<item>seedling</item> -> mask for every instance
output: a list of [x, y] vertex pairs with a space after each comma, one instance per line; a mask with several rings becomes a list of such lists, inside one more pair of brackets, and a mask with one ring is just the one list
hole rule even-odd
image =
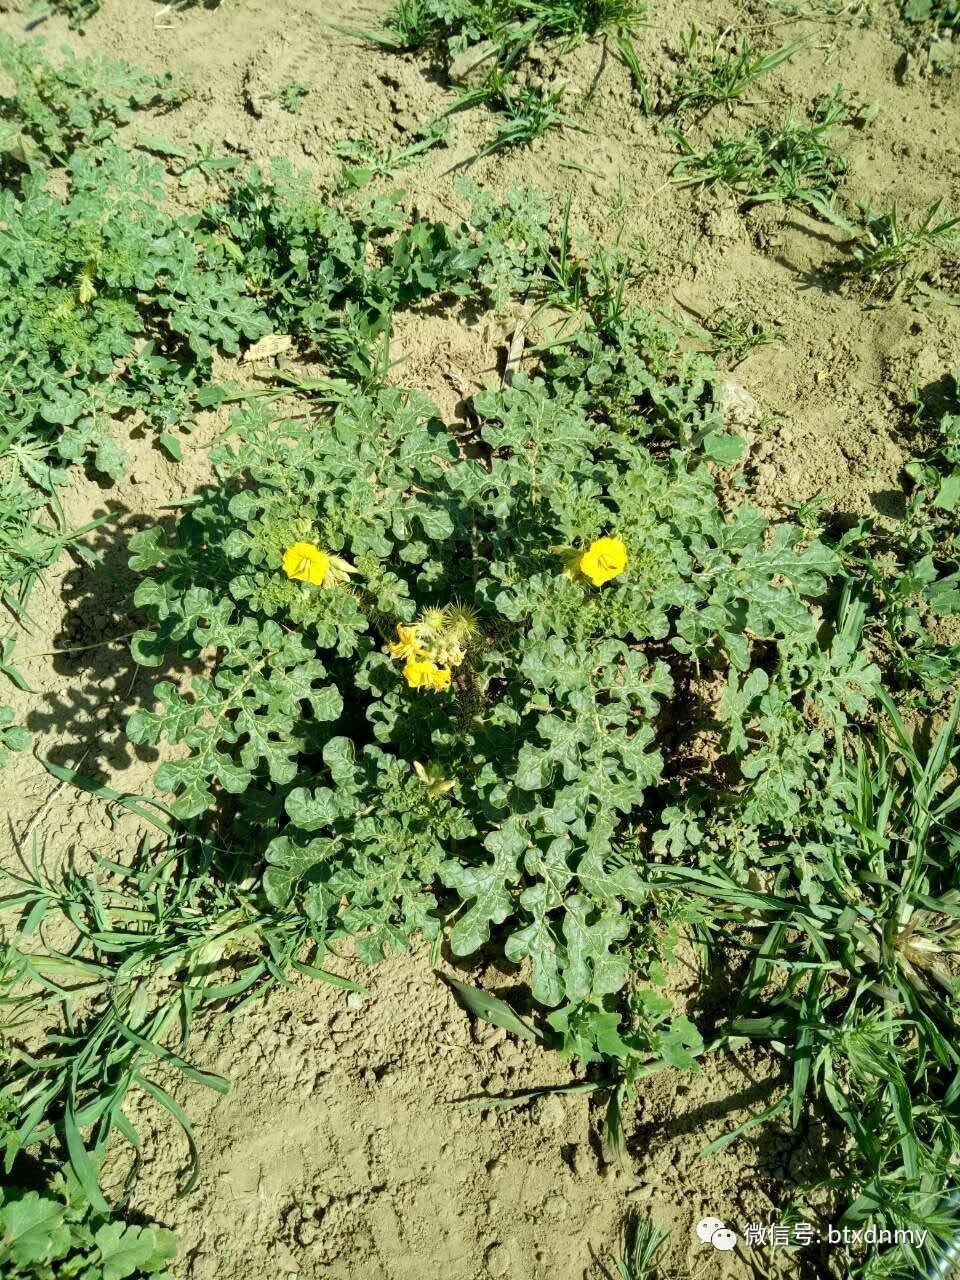
[[705, 320], [704, 327], [714, 341], [710, 349], [713, 356], [723, 358], [732, 366], [741, 362], [751, 352], [759, 347], [777, 341], [777, 334], [763, 327], [760, 321], [743, 317], [739, 313], [728, 308], [720, 308]]
[[859, 239], [850, 245], [851, 262], [843, 268], [844, 272], [863, 281], [871, 294], [890, 300], [922, 291], [929, 272], [939, 259], [960, 247], [960, 216], [944, 216], [944, 202], [938, 199], [913, 221], [904, 221], [896, 208], [884, 213], [865, 210], [865, 219]]
[[273, 95], [275, 101], [277, 101], [284, 110], [291, 114], [298, 114], [305, 98], [310, 94], [310, 86], [295, 82], [293, 82], [284, 86]]
[[32, 735], [23, 727], [15, 723], [14, 711], [11, 707], [0, 705], [0, 769], [9, 762], [12, 753], [18, 753], [26, 750], [32, 740]]
[[829, 94], [821, 95], [814, 99], [811, 109], [811, 117], [816, 123], [825, 125], [840, 124], [853, 128], [861, 129], [876, 119], [880, 109], [878, 103], [851, 101], [840, 84], [835, 84]]
[[512, 91], [505, 81], [491, 92], [485, 100], [500, 102], [504, 118], [498, 121], [493, 137], [476, 155], [477, 159], [511, 147], [528, 145], [552, 129], [564, 127], [580, 129], [571, 118], [561, 113], [559, 106], [564, 95], [562, 89], [545, 95], [531, 90]]
[[475, 71], [481, 81], [461, 94], [447, 115], [481, 105], [507, 115], [490, 142], [475, 159], [506, 148], [526, 144], [555, 126], [572, 123], [557, 111], [562, 90], [540, 92], [524, 84], [520, 73], [534, 45], [552, 42], [558, 45], [560, 56], [584, 40], [592, 38], [610, 39], [630, 72], [645, 108], [649, 108], [645, 78], [632, 38], [646, 14], [645, 0], [592, 0], [587, 5], [578, 0], [468, 0], [452, 8], [443, 0], [399, 0], [380, 30], [337, 29], [396, 51], [429, 50], [453, 67], [455, 58], [476, 50]]
[[681, 41], [681, 64], [673, 88], [673, 110], [679, 111], [689, 106], [710, 107], [717, 104], [729, 104], [745, 101], [745, 95], [758, 81], [794, 56], [804, 45], [804, 40], [796, 40], [769, 53], [761, 53], [744, 38], [736, 48], [728, 48], [724, 34], [705, 41], [697, 27], [693, 25]]
[[658, 1274], [657, 1257], [669, 1238], [670, 1232], [638, 1214], [633, 1214], [626, 1227], [625, 1253], [613, 1262], [618, 1280], [657, 1280]]
[[683, 136], [674, 130], [673, 136], [683, 153], [673, 170], [677, 180], [685, 184], [705, 184], [721, 182], [733, 189], [746, 205], [771, 201], [804, 204], [832, 220], [837, 219], [833, 209], [834, 196], [846, 173], [846, 161], [828, 139], [833, 119], [812, 126], [802, 125], [790, 119], [779, 131], [761, 126], [744, 135], [719, 139], [705, 152], [697, 152]]
[[373, 142], [362, 138], [341, 140], [331, 148], [331, 153], [344, 162], [343, 181], [346, 186], [360, 188], [375, 179], [390, 179], [397, 173], [413, 165], [427, 152], [435, 147], [447, 145], [448, 131], [447, 121], [441, 121], [424, 130], [422, 136], [403, 147], [378, 148]]

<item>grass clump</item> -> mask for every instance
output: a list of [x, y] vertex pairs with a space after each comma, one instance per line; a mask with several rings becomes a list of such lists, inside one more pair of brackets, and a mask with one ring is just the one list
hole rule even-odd
[[937, 199], [925, 211], [905, 220], [896, 208], [881, 213], [865, 210], [864, 221], [857, 237], [850, 245], [848, 262], [841, 267], [842, 274], [859, 282], [871, 298], [887, 302], [923, 295], [944, 298], [943, 291], [937, 288], [940, 268], [945, 261], [955, 261], [960, 250], [960, 217], [946, 214], [942, 200]]
[[730, 47], [723, 36], [715, 36], [707, 40], [695, 25], [681, 39], [680, 63], [671, 94], [673, 111], [678, 112], [689, 106], [708, 108], [720, 104], [730, 104], [744, 101], [747, 93], [765, 76], [787, 61], [803, 47], [803, 41], [796, 40], [768, 53], [761, 52], [744, 39], [736, 47]]
[[883, 696], [886, 717], [872, 745], [857, 742], [833, 779], [834, 813], [828, 829], [819, 823], [766, 848], [764, 891], [749, 891], [732, 868], [730, 852], [718, 847], [713, 869], [664, 868], [660, 879], [704, 898], [709, 930], [732, 931], [748, 962], [730, 1032], [792, 1046], [785, 1059], [790, 1082], [778, 1105], [796, 1124], [818, 1098], [834, 1115], [852, 1140], [852, 1152], [831, 1187], [856, 1196], [844, 1219], [861, 1226], [868, 1218], [879, 1230], [913, 1229], [921, 1235], [899, 1257], [888, 1254], [883, 1274], [908, 1275], [927, 1266], [956, 1229], [956, 1215], [943, 1204], [959, 1136], [954, 1106], [959, 1020], [953, 963], [960, 944], [956, 906], [960, 893], [956, 862], [958, 793], [956, 783], [958, 700], [949, 718], [925, 748], [917, 746], [890, 700]]
[[[21, 934], [4, 948], [0, 962], [0, 1002], [22, 1021], [63, 1014], [63, 1034], [30, 1053], [12, 1050], [0, 1096], [10, 1118], [4, 1132], [6, 1164], [38, 1143], [63, 1142], [72, 1172], [98, 1213], [108, 1212], [98, 1181], [99, 1159], [116, 1133], [137, 1147], [141, 1141], [127, 1112], [132, 1093], [145, 1092], [183, 1129], [190, 1156], [189, 1190], [199, 1175], [199, 1153], [188, 1118], [168, 1088], [160, 1066], [221, 1094], [230, 1090], [225, 1078], [193, 1067], [185, 1056], [194, 1017], [261, 996], [296, 972], [354, 989], [354, 984], [305, 961], [307, 951], [324, 952], [323, 936], [308, 916], [281, 918], [245, 887], [240, 862], [216, 854], [216, 845], [199, 844], [169, 826], [164, 806], [120, 795], [68, 770], [50, 765], [52, 773], [136, 814], [166, 834], [154, 847], [147, 841], [129, 868], [102, 859], [93, 874], [79, 874], [67, 865], [47, 876], [35, 862], [27, 874], [2, 873], [8, 891], [3, 905], [21, 910]], [[69, 920], [76, 938], [68, 953], [37, 946], [38, 931], [46, 920]], [[219, 879], [210, 873], [218, 855]]]
[[803, 124], [791, 118], [779, 129], [761, 125], [743, 135], [719, 139], [703, 152], [699, 152], [677, 132], [674, 136], [683, 153], [673, 170], [677, 180], [687, 185], [706, 185], [717, 181], [731, 188], [744, 205], [774, 201], [806, 205], [822, 215], [832, 219], [835, 195], [847, 171], [846, 160], [833, 144], [829, 135], [837, 119], [829, 118], [818, 124]]
[[729, 365], [734, 366], [742, 361], [753, 351], [760, 347], [777, 341], [776, 332], [765, 328], [761, 321], [743, 316], [730, 308], [719, 308], [703, 321], [704, 328], [711, 338], [710, 354], [715, 358], [724, 358]]
[[468, 0], [452, 7], [443, 0], [399, 0], [378, 32], [347, 31], [395, 51], [428, 51], [443, 60], [451, 80], [467, 86], [448, 114], [484, 105], [505, 117], [479, 155], [529, 143], [550, 129], [573, 124], [562, 111], [563, 87], [551, 91], [531, 84], [525, 74], [532, 54], [537, 46], [557, 45], [561, 57], [582, 41], [593, 38], [609, 39], [630, 72], [645, 108], [649, 108], [645, 79], [632, 38], [646, 15], [646, 0]]
[[635, 1213], [628, 1222], [625, 1233], [624, 1252], [621, 1257], [612, 1260], [617, 1280], [657, 1280], [659, 1273], [657, 1258], [669, 1238], [669, 1231]]

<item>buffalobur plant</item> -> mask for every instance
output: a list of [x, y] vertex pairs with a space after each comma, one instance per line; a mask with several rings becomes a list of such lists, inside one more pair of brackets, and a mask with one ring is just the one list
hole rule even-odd
[[40, 1192], [10, 1185], [0, 1189], [0, 1260], [4, 1275], [14, 1280], [63, 1280], [67, 1277], [77, 1277], [81, 1280], [131, 1280], [172, 1280], [167, 1265], [176, 1255], [176, 1242], [172, 1233], [164, 1228], [135, 1226], [91, 1207], [79, 1182], [68, 1169], [55, 1175], [49, 1187]]
[[15, 714], [12, 707], [7, 706], [0, 706], [0, 769], [9, 761], [11, 753], [23, 751], [29, 746], [32, 737], [27, 730], [15, 723]]
[[155, 163], [115, 147], [74, 153], [67, 165], [67, 196], [62, 200], [47, 192], [43, 173], [27, 175], [18, 192], [10, 188], [0, 195], [0, 328], [6, 351], [0, 360], [4, 397], [9, 403], [8, 431], [20, 450], [30, 441], [35, 449], [32, 480], [48, 480], [45, 464], [64, 465], [90, 458], [98, 470], [117, 478], [124, 468], [124, 455], [108, 427], [110, 415], [135, 409], [159, 427], [162, 441], [176, 457], [180, 446], [172, 429], [190, 419], [193, 394], [217, 347], [238, 352], [241, 339], [260, 337], [269, 327], [232, 264], [201, 263], [201, 249], [189, 231], [161, 209], [162, 171]]
[[182, 102], [184, 94], [174, 86], [171, 76], [157, 77], [118, 61], [95, 56], [79, 58], [69, 50], [56, 68], [46, 58], [42, 41], [20, 42], [0, 34], [0, 68], [8, 78], [14, 92], [0, 95], [0, 175], [23, 166], [35, 168], [49, 164], [62, 165], [75, 149], [93, 147], [114, 137], [117, 127], [130, 121], [135, 111], [149, 107], [170, 108]]
[[[364, 189], [403, 160], [349, 148], [344, 198], [320, 195], [287, 165], [240, 175], [196, 216], [176, 219], [162, 210], [162, 171], [113, 147], [104, 136], [165, 88], [115, 69], [111, 92], [89, 93], [82, 63], [63, 72], [0, 47], [21, 93], [0, 131], [0, 342], [1, 346], [0, 586], [14, 606], [66, 539], [55, 496], [72, 463], [118, 475], [123, 458], [102, 424], [118, 413], [140, 414], [175, 458], [195, 404], [243, 403], [211, 453], [216, 479], [182, 507], [176, 525], [142, 529], [130, 543], [143, 625], [132, 641], [135, 661], [165, 673], [127, 724], [133, 743], [165, 748], [156, 779], [170, 806], [119, 794], [50, 764], [48, 768], [159, 825], [166, 842], [128, 868], [102, 860], [95, 873], [7, 874], [22, 932], [0, 955], [0, 1001], [24, 1015], [62, 1006], [66, 1027], [35, 1054], [15, 1049], [0, 1100], [0, 1135], [8, 1169], [24, 1148], [60, 1139], [95, 1219], [14, 1193], [0, 1201], [5, 1229], [41, 1209], [60, 1250], [76, 1226], [88, 1274], [120, 1277], [114, 1244], [128, 1269], [161, 1270], [167, 1253], [107, 1222], [98, 1164], [115, 1134], [140, 1142], [125, 1102], [139, 1088], [183, 1126], [196, 1181], [199, 1155], [185, 1111], [155, 1074], [158, 1065], [222, 1092], [228, 1083], [183, 1058], [195, 1013], [243, 1005], [295, 972], [352, 986], [319, 964], [345, 938], [368, 963], [416, 942], [517, 965], [530, 997], [523, 1017], [481, 990], [464, 997], [472, 1010], [560, 1049], [589, 1072], [578, 1088], [609, 1090], [607, 1140], [622, 1153], [621, 1105], [645, 1076], [666, 1066], [694, 1070], [705, 1052], [750, 1038], [769, 1041], [788, 1063], [783, 1094], [754, 1121], [826, 1111], [850, 1138], [828, 1193], [846, 1198], [848, 1217], [950, 1230], [940, 1196], [960, 1148], [956, 1118], [956, 714], [925, 747], [910, 734], [880, 683], [932, 698], [956, 679], [956, 646], [931, 642], [927, 615], [956, 612], [957, 416], [951, 404], [915, 467], [908, 517], [886, 543], [864, 523], [829, 540], [809, 503], [794, 522], [733, 501], [721, 469], [744, 449], [716, 409], [713, 362], [632, 302], [629, 254], [575, 243], [568, 206], [557, 238], [535, 194], [469, 195], [470, 216], [458, 226], [407, 219], [399, 199]], [[389, 341], [396, 311], [466, 299], [497, 308], [521, 298], [533, 307], [524, 373], [473, 398], [468, 426], [452, 431], [423, 394], [394, 384]], [[798, 200], [826, 211], [844, 169], [816, 124], [728, 140], [682, 163], [689, 181], [727, 180], [748, 198]], [[720, 972], [740, 972], [738, 1006], [711, 1041], [668, 997], [663, 965], [682, 930], [694, 931]], [[574, 39], [639, 21], [639, 6], [611, 0], [579, 27], [544, 25], [587, 9], [531, 2], [462, 10], [506, 21], [504, 77], [534, 39]], [[889, 287], [954, 238], [953, 222], [934, 208], [914, 230], [876, 222], [854, 258], [863, 277]], [[796, 46], [763, 57], [745, 46], [690, 74], [677, 89], [684, 105], [737, 101]], [[266, 335], [309, 364], [252, 391], [205, 386], [215, 349], [234, 354]], [[394, 14], [452, 52], [492, 33], [450, 25], [436, 0], [404, 0]], [[650, 1274], [661, 1236], [638, 1223], [620, 1272]], [[68, 919], [76, 936], [69, 955], [50, 949], [38, 931], [50, 915]], [[61, 1262], [38, 1237], [14, 1263], [45, 1276]], [[716, 324], [717, 345], [734, 352], [764, 338]], [[0, 709], [0, 761], [27, 740]]]
[[[693, 818], [676, 810], [675, 796], [694, 787], [714, 821], [740, 830], [744, 855], [770, 824], [788, 825], [816, 799], [847, 716], [863, 711], [877, 674], [858, 652], [856, 628], [826, 639], [812, 601], [822, 599], [840, 562], [827, 546], [744, 505], [725, 515], [699, 450], [654, 456], [633, 430], [600, 430], [587, 418], [584, 393], [518, 377], [511, 389], [478, 395], [479, 447], [466, 458], [429, 400], [395, 387], [347, 395], [324, 423], [271, 420], [262, 407], [239, 414], [216, 456], [223, 482], [190, 507], [170, 540], [157, 525], [134, 536], [132, 566], [145, 575], [135, 599], [154, 622], [133, 641], [138, 662], [159, 664], [171, 650], [205, 668], [188, 686], [165, 679], [128, 724], [134, 742], [181, 744], [156, 775], [183, 820], [226, 805], [265, 861], [264, 892], [276, 908], [302, 910], [332, 938], [351, 934], [369, 961], [414, 938], [446, 936], [455, 955], [470, 956], [495, 941], [511, 961], [529, 961], [532, 994], [564, 1048], [586, 1062], [600, 1057], [645, 1066], [655, 1038], [638, 980], [647, 896], [638, 873], [640, 835], [679, 852], [692, 838]], [[663, 1036], [675, 1060], [689, 1061], [700, 1039], [684, 1019], [677, 1037]]]

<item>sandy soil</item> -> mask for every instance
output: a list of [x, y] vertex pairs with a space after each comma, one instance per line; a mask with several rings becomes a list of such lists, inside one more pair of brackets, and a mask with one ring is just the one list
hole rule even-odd
[[[133, 1205], [179, 1231], [181, 1280], [239, 1280], [248, 1276], [468, 1280], [502, 1275], [570, 1280], [598, 1276], [629, 1209], [637, 1208], [673, 1229], [664, 1276], [825, 1275], [816, 1262], [791, 1272], [785, 1255], [720, 1255], [694, 1238], [693, 1223], [710, 1213], [741, 1229], [748, 1220], [772, 1222], [828, 1138], [808, 1133], [803, 1148], [785, 1130], [769, 1125], [710, 1160], [695, 1160], [703, 1145], [769, 1103], [779, 1086], [780, 1064], [762, 1055], [712, 1062], [695, 1077], [668, 1073], [652, 1081], [629, 1121], [632, 1170], [606, 1165], [598, 1144], [601, 1112], [582, 1097], [552, 1097], [506, 1113], [470, 1110], [458, 1098], [570, 1081], [567, 1064], [472, 1026], [420, 954], [391, 960], [372, 973], [346, 965], [370, 990], [364, 999], [308, 984], [281, 993], [231, 1023], [199, 1027], [191, 1048], [195, 1063], [230, 1076], [234, 1091], [223, 1099], [178, 1084], [176, 1091], [194, 1120], [205, 1163], [200, 1187], [184, 1200], [174, 1194], [185, 1154], [163, 1117], [144, 1111], [144, 1127], [152, 1131]], [[471, 180], [501, 190], [523, 181], [572, 201], [580, 229], [603, 239], [620, 204], [626, 241], [645, 244], [653, 266], [637, 287], [645, 305], [689, 321], [727, 306], [776, 330], [778, 340], [753, 352], [732, 374], [762, 406], [746, 473], [762, 504], [777, 512], [824, 489], [850, 515], [895, 516], [903, 505], [902, 467], [912, 448], [905, 402], [955, 364], [960, 316], [955, 308], [871, 307], [829, 285], [840, 235], [799, 211], [767, 205], [742, 214], [730, 191], [684, 189], [668, 181], [676, 150], [661, 124], [640, 114], [622, 66], [594, 46], [573, 52], [561, 70], [586, 133], [552, 133], [527, 150], [493, 157], [469, 168]], [[111, 53], [153, 70], [172, 70], [194, 90], [182, 109], [148, 126], [173, 141], [194, 141], [259, 162], [280, 154], [327, 180], [338, 168], [328, 149], [345, 136], [397, 143], [450, 104], [450, 91], [422, 59], [386, 55], [336, 32], [332, 24], [369, 27], [388, 5], [341, 0], [225, 0], [220, 10], [165, 11], [149, 0], [107, 0], [82, 37], [52, 19], [39, 28], [52, 43]], [[66, 557], [33, 598], [33, 625], [18, 641], [18, 661], [34, 692], [11, 695], [43, 754], [128, 792], [149, 791], [155, 759], [124, 741], [123, 721], [157, 678], [133, 666], [122, 638], [134, 629], [125, 538], [207, 478], [205, 447], [223, 422], [211, 416], [178, 467], [147, 439], [131, 437], [132, 472], [116, 487], [80, 477], [64, 499], [70, 522], [112, 514], [91, 541], [97, 563]], [[804, 35], [805, 50], [761, 85], [748, 117], [781, 120], [839, 81], [851, 100], [880, 104], [877, 119], [845, 137], [849, 199], [915, 212], [939, 197], [960, 208], [960, 81], [934, 77], [899, 44], [893, 6], [849, 7], [834, 21], [816, 3], [801, 20], [774, 6], [695, 1], [655, 9], [637, 45], [655, 91], [671, 75], [670, 49], [694, 19], [705, 31], [730, 26], [769, 48]], [[134, 818], [111, 819], [100, 802], [59, 784], [28, 754], [2, 777], [11, 858], [35, 845], [46, 857], [95, 850], [123, 858], [138, 836]], [[472, 322], [417, 315], [398, 328], [394, 355], [405, 357], [402, 379], [431, 393], [451, 421], [463, 399], [490, 379], [511, 321], [491, 316]], [[479, 111], [456, 118], [451, 144], [401, 176], [410, 206], [448, 218], [464, 210], [451, 172], [488, 138], [490, 118]], [[716, 109], [691, 127], [695, 139], [746, 125], [749, 112]], [[298, 114], [287, 113], [271, 95], [293, 80], [312, 87]], [[18, 34], [25, 22], [19, 3], [0, 0], [0, 30]], [[693, 972], [677, 974], [678, 991], [693, 998]], [[544, 52], [544, 80], [560, 74]]]

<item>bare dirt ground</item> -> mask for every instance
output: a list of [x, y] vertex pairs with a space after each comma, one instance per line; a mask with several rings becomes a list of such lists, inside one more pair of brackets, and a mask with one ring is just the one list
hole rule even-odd
[[[823, 1137], [801, 1152], [785, 1131], [769, 1127], [699, 1163], [702, 1146], [769, 1103], [781, 1069], [773, 1057], [712, 1061], [696, 1076], [665, 1073], [650, 1082], [629, 1121], [632, 1170], [605, 1163], [599, 1146], [600, 1112], [582, 1096], [552, 1097], [511, 1111], [483, 1112], [457, 1102], [474, 1095], [571, 1081], [569, 1066], [533, 1047], [475, 1033], [423, 954], [389, 960], [373, 973], [345, 965], [370, 991], [364, 998], [304, 983], [225, 1024], [197, 1029], [190, 1054], [198, 1066], [229, 1075], [234, 1089], [224, 1099], [178, 1084], [177, 1094], [193, 1118], [204, 1160], [200, 1188], [184, 1199], [175, 1196], [185, 1151], [160, 1114], [138, 1117], [150, 1136], [132, 1206], [177, 1229], [182, 1280], [239, 1280], [251, 1276], [344, 1280], [513, 1276], [572, 1280], [599, 1276], [628, 1210], [636, 1207], [673, 1230], [664, 1275], [749, 1275], [746, 1255], [705, 1255], [691, 1227], [707, 1213], [737, 1224], [774, 1220]], [[682, 188], [668, 181], [677, 150], [660, 123], [640, 114], [624, 68], [594, 45], [572, 53], [558, 70], [544, 53], [543, 79], [562, 75], [585, 132], [563, 131], [469, 167], [471, 181], [502, 191], [524, 182], [571, 203], [575, 226], [603, 240], [620, 210], [624, 243], [642, 243], [653, 267], [637, 286], [645, 306], [688, 321], [726, 306], [776, 331], [776, 341], [753, 352], [734, 371], [764, 411], [745, 471], [756, 500], [777, 513], [825, 488], [849, 515], [895, 516], [903, 504], [902, 466], [912, 451], [906, 401], [955, 365], [960, 314], [947, 306], [873, 308], [831, 287], [827, 271], [842, 236], [799, 211], [770, 204], [743, 214], [729, 190]], [[173, 142], [196, 142], [260, 163], [281, 155], [325, 182], [338, 170], [329, 147], [347, 136], [395, 144], [450, 105], [451, 92], [424, 60], [386, 54], [336, 32], [333, 24], [369, 28], [389, 5], [340, 0], [225, 0], [219, 10], [160, 8], [150, 0], [108, 0], [81, 36], [53, 18], [38, 28], [54, 48], [63, 42], [177, 75], [193, 95], [155, 128]], [[797, 7], [692, 0], [654, 8], [637, 48], [654, 86], [670, 76], [670, 50], [694, 20], [706, 31], [731, 28], [768, 48], [803, 35], [807, 47], [759, 86], [754, 104], [731, 115], [719, 108], [691, 128], [695, 139], [805, 111], [813, 97], [840, 82], [851, 100], [880, 105], [875, 121], [845, 136], [849, 199], [916, 213], [940, 197], [960, 208], [960, 78], [936, 78], [898, 43], [899, 22], [890, 4]], [[224, 422], [211, 416], [178, 466], [146, 439], [131, 438], [132, 472], [115, 487], [80, 478], [65, 496], [66, 517], [77, 525], [108, 511], [112, 517], [91, 540], [98, 564], [65, 558], [35, 596], [17, 656], [34, 692], [12, 695], [42, 754], [127, 792], [149, 792], [155, 761], [123, 738], [123, 721], [157, 678], [134, 667], [122, 638], [134, 630], [125, 538], [207, 478], [206, 446]], [[99, 801], [58, 783], [27, 754], [2, 776], [10, 858], [36, 847], [47, 858], [95, 850], [124, 858], [138, 837], [134, 818], [111, 822]], [[492, 378], [510, 322], [490, 316], [473, 323], [417, 315], [396, 333], [403, 381], [429, 392], [452, 421], [461, 401]], [[410, 205], [427, 215], [458, 216], [466, 208], [452, 172], [489, 137], [490, 117], [478, 112], [456, 117], [451, 145], [400, 176]], [[294, 80], [311, 88], [298, 114], [285, 112], [272, 95]], [[0, 0], [0, 31], [22, 34], [26, 20], [19, 3]], [[696, 975], [679, 973], [676, 989], [692, 997]]]

